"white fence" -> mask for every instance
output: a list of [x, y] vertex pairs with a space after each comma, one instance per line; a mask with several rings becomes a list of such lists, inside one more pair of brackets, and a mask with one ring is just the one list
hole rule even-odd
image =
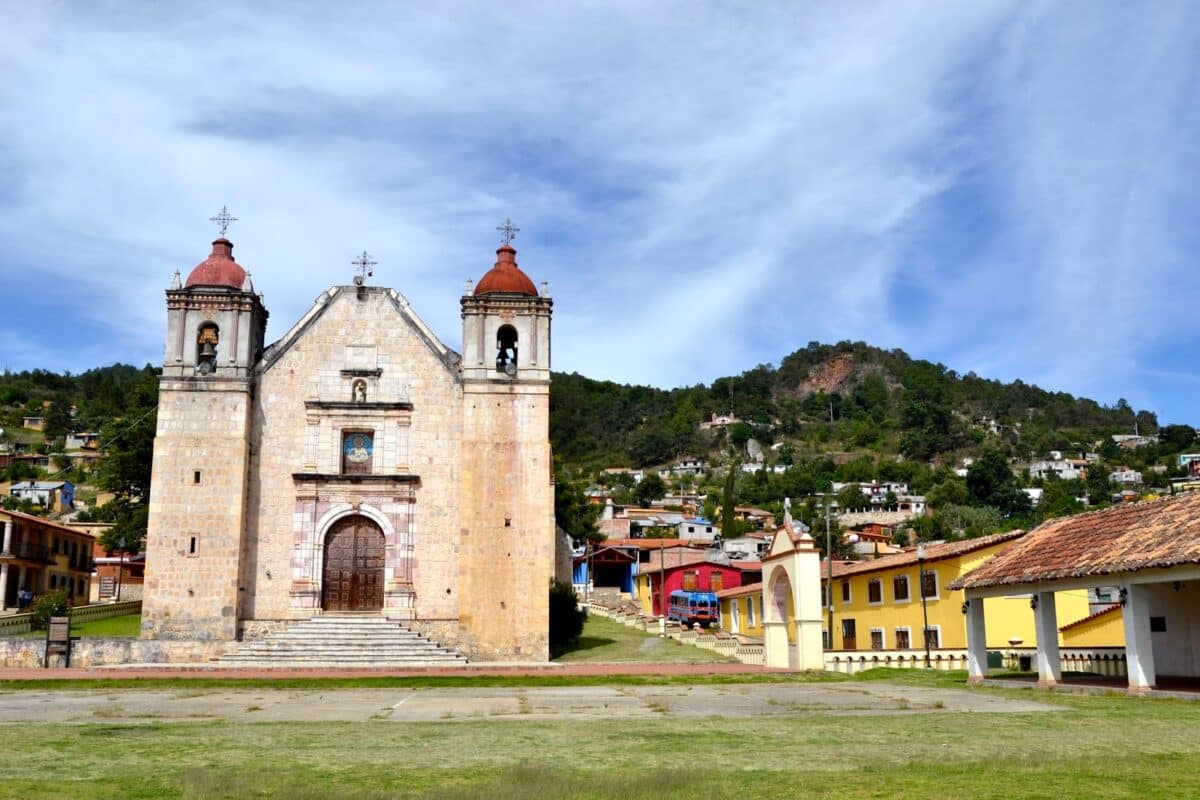
[[[743, 663], [762, 666], [765, 662], [764, 648], [761, 642], [750, 641], [726, 634], [717, 635], [713, 632], [683, 629], [675, 622], [668, 621], [665, 625], [665, 636], [696, 647], [714, 652]], [[639, 613], [631, 609], [614, 609], [594, 602], [587, 605], [589, 612], [647, 632], [657, 633], [663, 630], [663, 624], [658, 618]]]
[[[925, 651], [909, 650], [853, 651], [825, 651], [824, 662], [827, 671], [851, 674], [874, 668], [925, 668]], [[1120, 647], [1102, 648], [1060, 648], [1060, 668], [1065, 672], [1081, 672], [1109, 676], [1126, 676], [1125, 650]], [[941, 670], [966, 670], [968, 666], [967, 649], [939, 648], [930, 651], [930, 668]], [[1018, 670], [1036, 663], [1036, 648], [1002, 648], [989, 652], [1000, 653], [1001, 666], [991, 669]]]

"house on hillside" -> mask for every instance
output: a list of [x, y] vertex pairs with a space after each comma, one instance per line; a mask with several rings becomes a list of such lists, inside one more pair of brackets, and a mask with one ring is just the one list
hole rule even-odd
[[74, 485], [67, 481], [23, 481], [12, 484], [9, 489], [9, 495], [22, 501], [29, 502], [44, 508], [53, 513], [72, 510], [74, 506]]
[[697, 517], [684, 519], [677, 525], [678, 539], [693, 542], [702, 542], [711, 543], [719, 536], [716, 526], [710, 521], [703, 518]]
[[724, 589], [742, 585], [743, 570], [731, 564], [715, 561], [706, 551], [677, 548], [655, 553], [648, 563], [641, 568], [635, 578], [635, 598], [646, 614], [654, 616], [662, 615], [662, 600], [675, 590], [707, 592], [718, 592]]

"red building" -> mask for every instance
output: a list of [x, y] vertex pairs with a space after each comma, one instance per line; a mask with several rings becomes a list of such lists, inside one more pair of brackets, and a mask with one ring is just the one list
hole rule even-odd
[[[709, 561], [704, 552], [680, 548], [655, 552], [648, 563], [639, 564], [636, 580], [638, 596], [644, 609], [656, 616], [661, 615], [661, 600], [675, 590], [713, 592], [742, 586], [745, 578], [743, 569], [733, 565]], [[753, 564], [755, 575], [761, 576], [761, 565], [757, 562], [748, 562]]]

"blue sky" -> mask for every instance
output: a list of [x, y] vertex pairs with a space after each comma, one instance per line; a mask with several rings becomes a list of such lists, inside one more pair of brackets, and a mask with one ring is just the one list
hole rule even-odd
[[204, 258], [215, 232], [208, 220], [225, 203], [239, 219], [229, 234], [272, 313], [269, 337], [279, 337], [328, 285], [349, 281], [353, 256], [366, 248], [378, 261], [375, 281], [398, 288], [450, 347], [460, 348], [458, 298], [466, 281], [489, 269], [504, 217], [520, 225], [518, 261], [556, 297], [554, 368], [601, 378], [670, 386], [706, 381], [778, 359], [811, 340], [861, 339], [969, 372], [1156, 410], [1162, 420], [1200, 424], [1197, 303], [1200, 241], [1200, 4], [980, 2], [965, 3], [446, 3], [425, 9], [397, 4], [225, 4], [73, 3], [15, 5], [0, 11], [0, 294], [0, 362], [10, 368], [84, 369], [105, 363], [160, 361], [168, 282]]

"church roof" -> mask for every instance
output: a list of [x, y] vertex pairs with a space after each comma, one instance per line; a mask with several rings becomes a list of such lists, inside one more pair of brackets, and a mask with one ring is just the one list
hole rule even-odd
[[533, 282], [518, 266], [515, 260], [515, 248], [507, 244], [497, 249], [497, 260], [492, 268], [481, 278], [474, 291], [475, 296], [497, 293], [513, 294], [537, 297], [538, 292]]
[[215, 240], [212, 244], [212, 253], [192, 270], [185, 283], [185, 287], [200, 286], [221, 286], [240, 290], [244, 285], [247, 273], [232, 257], [233, 243], [223, 237]]

